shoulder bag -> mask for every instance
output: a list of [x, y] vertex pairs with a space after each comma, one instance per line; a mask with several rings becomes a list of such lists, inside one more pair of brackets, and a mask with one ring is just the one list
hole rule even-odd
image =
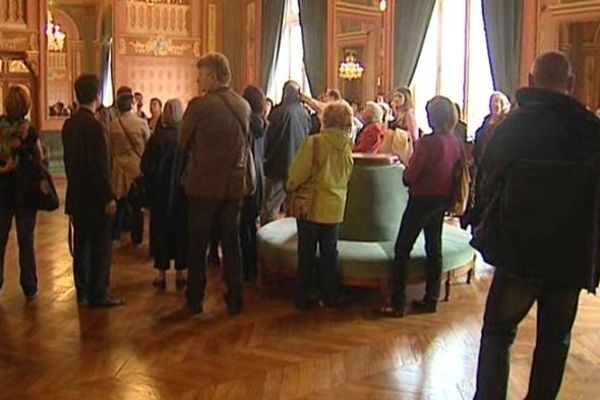
[[314, 199], [314, 182], [318, 170], [319, 148], [319, 136], [314, 136], [313, 140], [314, 142], [312, 158], [311, 177], [308, 181], [301, 185], [294, 191], [289, 193], [286, 197], [284, 208], [287, 216], [296, 218], [297, 219], [304, 219], [308, 218]]

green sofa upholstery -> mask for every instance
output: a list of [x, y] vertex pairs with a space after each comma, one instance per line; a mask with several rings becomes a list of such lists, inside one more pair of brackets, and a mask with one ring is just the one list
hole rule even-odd
[[[354, 170], [349, 185], [345, 219], [340, 231], [340, 239], [338, 243], [339, 258], [345, 284], [356, 286], [379, 286], [383, 292], [387, 291], [388, 280], [394, 257], [394, 245], [402, 216], [408, 200], [408, 191], [402, 182], [403, 166], [388, 162], [378, 157], [379, 161], [372, 158], [356, 157]], [[285, 218], [263, 226], [259, 231], [257, 237], [261, 275], [283, 274], [293, 276], [297, 266], [297, 228], [295, 218]], [[449, 299], [451, 279], [462, 272], [467, 272], [469, 282], [473, 271], [475, 251], [469, 244], [470, 235], [461, 229], [445, 224], [442, 237], [443, 271], [446, 275], [446, 299]], [[424, 249], [424, 237], [421, 233], [411, 253], [408, 281], [414, 283], [423, 281], [426, 256]]]

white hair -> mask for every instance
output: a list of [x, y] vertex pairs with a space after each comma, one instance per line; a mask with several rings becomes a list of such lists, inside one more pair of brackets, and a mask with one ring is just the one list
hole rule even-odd
[[511, 103], [508, 97], [503, 93], [499, 91], [494, 91], [490, 97], [490, 104], [493, 99], [498, 98], [500, 101], [502, 105], [502, 113], [505, 114], [509, 112], [511, 108]]
[[377, 103], [372, 101], [368, 101], [365, 106], [364, 110], [369, 117], [368, 123], [383, 123], [384, 112], [383, 108]]

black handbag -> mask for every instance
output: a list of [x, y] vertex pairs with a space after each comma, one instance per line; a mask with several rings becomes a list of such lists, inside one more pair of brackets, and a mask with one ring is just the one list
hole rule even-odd
[[144, 177], [141, 175], [134, 180], [129, 189], [128, 194], [128, 200], [131, 206], [135, 208], [142, 208], [148, 206], [148, 195], [147, 191]]
[[45, 211], [54, 211], [58, 209], [60, 204], [59, 198], [51, 175], [45, 167], [39, 167], [37, 171], [37, 179], [34, 180], [32, 195], [33, 206], [38, 210]]

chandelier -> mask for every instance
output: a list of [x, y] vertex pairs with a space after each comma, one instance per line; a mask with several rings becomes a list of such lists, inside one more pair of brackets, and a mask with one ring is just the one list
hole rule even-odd
[[358, 62], [354, 53], [348, 53], [345, 58], [343, 62], [339, 65], [339, 74], [340, 78], [348, 80], [359, 79], [361, 78], [364, 71], [364, 67]]
[[56, 52], [61, 52], [64, 47], [65, 37], [66, 37], [65, 33], [61, 31], [60, 25], [54, 23], [53, 16], [49, 10], [47, 13], [47, 24], [46, 29], [47, 43], [47, 47], [49, 51]]

